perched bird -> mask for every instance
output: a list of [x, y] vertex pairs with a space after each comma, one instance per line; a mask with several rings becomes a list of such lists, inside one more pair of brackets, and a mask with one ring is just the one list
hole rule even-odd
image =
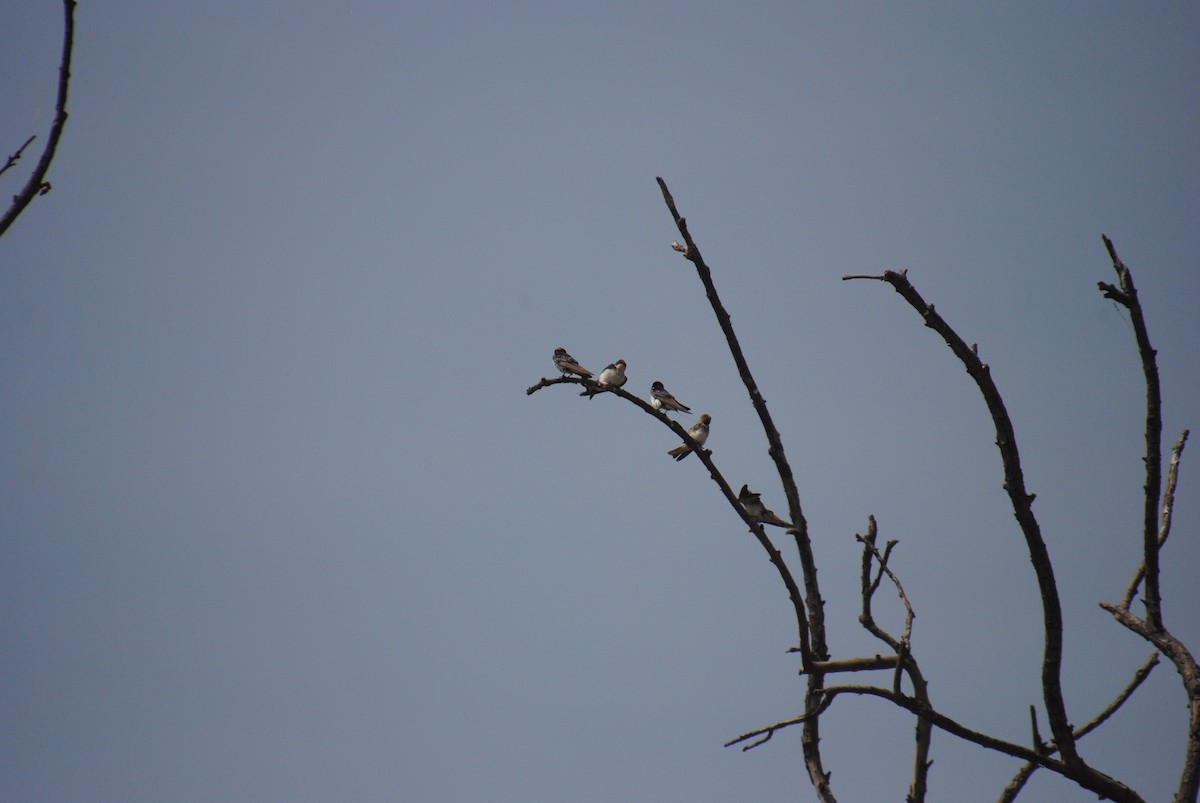
[[576, 374], [584, 378], [592, 378], [592, 373], [578, 364], [576, 360], [562, 347], [555, 348], [553, 359], [554, 365], [563, 375]]
[[783, 527], [792, 527], [791, 523], [784, 520], [765, 507], [761, 500], [761, 495], [752, 491], [744, 483], [738, 495], [738, 500], [744, 509], [751, 518], [757, 521]]
[[[598, 376], [597, 381], [601, 386], [618, 388], [623, 386], [627, 380], [625, 373], [626, 363], [623, 359], [618, 359], [615, 363], [607, 365]], [[588, 389], [578, 395], [591, 398], [603, 391], [604, 387], [597, 389]]]
[[656, 380], [652, 383], [651, 390], [651, 403], [657, 409], [665, 411], [678, 411], [687, 413], [691, 412], [690, 408], [678, 402], [664, 387], [661, 381]]
[[[697, 444], [703, 446], [709, 434], [709, 427], [711, 420], [711, 416], [706, 413], [700, 415], [696, 423], [687, 432]], [[686, 442], [667, 452], [677, 461], [681, 461], [693, 451], [693, 447]]]

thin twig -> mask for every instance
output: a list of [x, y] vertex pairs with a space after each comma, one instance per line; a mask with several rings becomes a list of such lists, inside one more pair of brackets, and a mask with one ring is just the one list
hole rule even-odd
[[[930, 706], [927, 683], [911, 650], [912, 627], [915, 613], [899, 579], [888, 566], [888, 561], [897, 541], [889, 539], [882, 554], [876, 548], [877, 524], [873, 515], [869, 515], [866, 536], [856, 534], [856, 539], [864, 545], [860, 583], [862, 591], [862, 610], [859, 619], [866, 629], [897, 652], [892, 683], [893, 692], [898, 695], [902, 693], [901, 682], [903, 673], [907, 673], [913, 686], [914, 698], [923, 706]], [[873, 597], [885, 573], [893, 583], [906, 610], [905, 628], [901, 638], [897, 639], [878, 626], [873, 617], [872, 606]], [[918, 803], [924, 800], [927, 791], [928, 771], [931, 764], [928, 758], [931, 746], [932, 726], [926, 719], [917, 718], [914, 740], [913, 777], [906, 800], [910, 803]], [[871, 557], [879, 563], [879, 571], [871, 578]]]
[[1043, 696], [1052, 732], [1066, 763], [1086, 767], [1073, 745], [1072, 729], [1067, 716], [1061, 683], [1062, 643], [1063, 632], [1062, 612], [1052, 565], [1038, 522], [1032, 510], [1034, 495], [1026, 492], [1021, 464], [1012, 423], [987, 365], [981, 361], [975, 348], [968, 345], [946, 321], [921, 296], [907, 279], [906, 271], [889, 271], [874, 276], [858, 275], [843, 276], [843, 279], [872, 279], [888, 283], [921, 315], [927, 326], [939, 334], [963, 364], [980, 389], [996, 429], [996, 442], [1001, 455], [1005, 479], [1004, 486], [1025, 539], [1038, 584], [1043, 610], [1044, 645], [1042, 667]]
[[[1189, 430], [1184, 430], [1172, 449], [1172, 456], [1169, 464], [1166, 485], [1163, 496], [1161, 522], [1157, 539], [1157, 547], [1160, 552], [1170, 534], [1173, 512], [1175, 492], [1181, 455], [1189, 435]], [[1121, 607], [1128, 609], [1132, 603], [1145, 573], [1145, 563], [1143, 559], [1132, 578], [1120, 603]]]
[[[1076, 729], [1075, 736], [1077, 740], [1087, 735], [1109, 719], [1132, 695], [1158, 664], [1159, 656], [1156, 650], [1149, 657], [1135, 673], [1130, 681], [1111, 702], [1086, 724]], [[1027, 762], [1020, 769], [1003, 791], [997, 803], [1012, 803], [1038, 766], [1035, 762]], [[1046, 755], [1053, 755], [1058, 748], [1052, 743], [1048, 745], [1042, 745], [1039, 751]], [[1035, 749], [1040, 738], [1036, 734], [1035, 722]]]
[[26, 184], [14, 197], [8, 209], [0, 220], [0, 237], [4, 234], [14, 221], [38, 194], [45, 194], [49, 186], [45, 179], [67, 119], [66, 107], [69, 87], [71, 58], [73, 43], [75, 0], [64, 0], [65, 25], [55, 117], [47, 141], [46, 147], [38, 163]]
[[24, 151], [36, 138], [36, 134], [30, 136], [15, 152], [8, 157], [4, 166], [0, 168], [0, 174], [2, 174], [15, 165], [21, 157]]

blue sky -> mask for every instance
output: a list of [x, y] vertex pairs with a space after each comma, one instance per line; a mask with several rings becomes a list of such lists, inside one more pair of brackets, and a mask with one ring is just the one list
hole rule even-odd
[[[798, 714], [802, 698], [787, 599], [769, 563], [694, 459], [677, 464], [663, 455], [678, 439], [630, 406], [553, 387], [527, 398], [560, 344], [593, 370], [624, 357], [634, 393], [660, 378], [688, 406], [711, 413], [713, 457], [735, 487], [746, 481], [777, 511], [786, 508], [752, 410], [690, 264], [668, 248], [676, 234], [653, 177], [665, 176], [706, 257], [790, 453], [815, 545], [835, 655], [880, 652], [857, 623], [858, 533], [873, 513], [916, 610], [915, 648], [936, 705], [969, 725], [1024, 744], [1039, 689], [1040, 613], [1024, 544], [1008, 510], [987, 410], [959, 363], [889, 287], [839, 277], [899, 267], [989, 363], [1008, 404], [1064, 603], [1068, 712], [1081, 724], [1117, 692], [1150, 651], [1095, 605], [1119, 598], [1138, 560], [1144, 393], [1128, 317], [1094, 289], [1114, 277], [1099, 235], [1106, 232], [1135, 273], [1163, 376], [1165, 445], [1200, 422], [1200, 280], [1199, 9], [1188, 3], [840, 4], [517, 4], [129, 3], [79, 4], [69, 124], [42, 196], [0, 242], [0, 798], [16, 801], [362, 800], [695, 801], [811, 799], [794, 734], [745, 754], [720, 745], [743, 731]], [[6, 196], [28, 175], [51, 120], [62, 22], [59, 4], [22, 2], [7, 10], [0, 57], [0, 151], [40, 134], [20, 168], [0, 177]], [[1156, 800], [1168, 796], [1180, 763], [1186, 712], [1176, 673], [1165, 663], [1110, 725], [1081, 743], [1084, 757]], [[899, 799], [907, 787], [912, 721], [878, 701], [841, 699], [823, 721], [823, 749], [840, 800]], [[1173, 538], [1164, 555], [1165, 618], [1200, 650], [1195, 452], [1185, 455]], [[937, 734], [929, 800], [995, 799], [1017, 764]], [[1093, 800], [1038, 772], [1024, 800]], [[901, 611], [882, 594], [880, 621], [898, 628]]]

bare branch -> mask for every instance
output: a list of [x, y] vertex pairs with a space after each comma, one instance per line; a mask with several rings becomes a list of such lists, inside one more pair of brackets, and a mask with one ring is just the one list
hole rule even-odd
[[[1146, 679], [1157, 665], [1159, 660], [1157, 652], [1153, 652], [1136, 672], [1129, 683], [1111, 702], [1086, 724], [1076, 729], [1075, 736], [1077, 740], [1087, 735], [1106, 721], [1125, 703]], [[1003, 792], [997, 803], [1012, 803], [1038, 766], [1035, 762], [1028, 762], [1020, 768]], [[1054, 744], [1048, 744], [1038, 751], [1046, 755], [1052, 755], [1058, 750]], [[1036, 746], [1040, 739], [1036, 732], [1036, 719], [1034, 723]], [[1031, 705], [1031, 717], [1034, 710]]]
[[1171, 661], [1179, 673], [1188, 699], [1189, 717], [1184, 765], [1179, 786], [1174, 799], [1179, 803], [1185, 803], [1196, 800], [1200, 787], [1200, 665], [1181, 641], [1167, 630], [1154, 627], [1125, 608], [1101, 601], [1100, 607], [1109, 612], [1119, 623], [1151, 643]]
[[881, 687], [862, 685], [827, 686], [824, 693], [828, 699], [847, 693], [876, 696], [890, 701], [946, 732], [979, 746], [1029, 761], [1070, 779], [1081, 786], [1111, 800], [1132, 803], [1143, 800], [1134, 791], [1118, 781], [1086, 765], [1070, 764], [1040, 754], [1035, 750], [1013, 743], [1005, 741], [971, 729], [915, 699]]
[[[751, 372], [731, 323], [730, 317], [719, 298], [711, 273], [688, 229], [686, 219], [679, 214], [672, 196], [664, 180], [658, 176], [657, 181], [666, 204], [685, 244], [681, 247], [677, 242], [672, 247], [693, 263], [713, 310], [754, 408], [758, 414], [769, 444], [768, 453], [775, 463], [789, 507], [789, 520], [794, 523], [793, 533], [799, 553], [804, 581], [807, 619], [813, 661], [829, 659], [824, 618], [824, 604], [818, 584], [816, 564], [792, 469], [786, 457], [782, 440]], [[818, 718], [805, 719], [801, 743], [807, 769], [817, 795], [823, 801], [834, 801], [820, 756]], [[806, 710], [814, 710], [823, 680], [821, 674], [809, 672], [806, 696]]]
[[[856, 534], [855, 538], [864, 545], [863, 554], [862, 585], [862, 612], [859, 619], [867, 630], [898, 652], [906, 651], [911, 639], [911, 630], [915, 614], [900, 581], [887, 565], [888, 556], [897, 542], [889, 540], [884, 553], [880, 553], [875, 545], [877, 526], [873, 514], [869, 518], [868, 532], [866, 536]], [[906, 615], [904, 635], [898, 640], [878, 627], [873, 618], [871, 610], [871, 602], [880, 579], [885, 573], [892, 582], [906, 610]], [[873, 582], [869, 582], [871, 557], [879, 563], [879, 572]]]
[[15, 220], [37, 195], [45, 193], [49, 186], [45, 179], [67, 119], [66, 105], [68, 93], [74, 26], [73, 14], [76, 4], [75, 0], [64, 0], [65, 25], [55, 118], [51, 127], [46, 147], [33, 173], [23, 188], [15, 195], [11, 204], [0, 220], [0, 237], [4, 234]]
[[758, 736], [764, 737], [757, 741], [742, 748], [743, 752], [750, 750], [770, 740], [776, 731], [798, 724], [810, 721], [820, 716], [833, 702], [833, 696], [823, 696], [816, 709], [809, 713], [773, 724], [741, 735], [723, 745], [728, 747]]
[[8, 157], [6, 162], [3, 167], [0, 167], [0, 174], [2, 174], [15, 165], [19, 160], [26, 149], [36, 138], [36, 134], [30, 136], [15, 152]]
[[828, 674], [874, 670], [893, 669], [902, 663], [899, 655], [875, 656], [815, 662], [811, 666], [812, 671]]
[[606, 385], [602, 386], [594, 380], [571, 376], [565, 376], [551, 379], [544, 378], [526, 390], [527, 396], [549, 386], [576, 384], [592, 390], [603, 390], [630, 402], [665, 425], [686, 442], [693, 446], [693, 450], [705, 466], [727, 500], [742, 519], [767, 553], [770, 561], [776, 568], [788, 592], [797, 622], [799, 645], [803, 666], [809, 666], [813, 660], [803, 599], [790, 569], [784, 561], [782, 555], [767, 535], [762, 525], [751, 517], [740, 503], [735, 493], [712, 460], [712, 451], [699, 446], [682, 426], [648, 402], [620, 388]]
[[1004, 486], [1025, 539], [1038, 584], [1043, 608], [1044, 645], [1042, 667], [1043, 696], [1052, 732], [1066, 763], [1084, 765], [1074, 746], [1071, 726], [1067, 716], [1061, 683], [1062, 643], [1062, 612], [1052, 565], [1039, 525], [1031, 507], [1034, 495], [1026, 492], [1019, 454], [1012, 425], [999, 392], [991, 377], [989, 367], [980, 360], [976, 348], [969, 346], [945, 320], [920, 295], [906, 277], [906, 273], [889, 270], [878, 276], [848, 276], [843, 278], [868, 278], [887, 282], [924, 318], [925, 325], [939, 334], [963, 364], [980, 389], [996, 429], [996, 442], [1001, 455], [1005, 479]]
[[1130, 271], [1118, 256], [1111, 240], [1103, 234], [1102, 239], [1108, 252], [1119, 281], [1119, 290], [1102, 282], [1098, 283], [1104, 295], [1129, 309], [1146, 384], [1145, 464], [1146, 476], [1144, 491], [1143, 517], [1144, 521], [1143, 546], [1146, 618], [1150, 626], [1157, 629], [1162, 627], [1161, 598], [1159, 586], [1158, 511], [1161, 482], [1161, 392], [1155, 352], [1150, 342], [1142, 310]]
[[[1170, 533], [1173, 512], [1175, 492], [1181, 455], [1189, 435], [1189, 430], [1184, 430], [1172, 449], [1172, 455], [1168, 470], [1167, 480], [1162, 502], [1161, 523], [1157, 539], [1157, 549], [1161, 550]], [[1145, 561], [1143, 560], [1139, 565], [1122, 598], [1120, 605], [1126, 609], [1130, 607], [1145, 574]]]

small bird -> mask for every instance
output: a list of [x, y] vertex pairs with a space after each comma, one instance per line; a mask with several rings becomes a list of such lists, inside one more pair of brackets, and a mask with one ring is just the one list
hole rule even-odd
[[[700, 415], [696, 423], [687, 432], [697, 444], [703, 446], [709, 434], [709, 427], [711, 420], [711, 416], [706, 413]], [[679, 446], [669, 450], [668, 454], [677, 461], [681, 461], [693, 451], [693, 447], [685, 441]]]
[[563, 375], [576, 374], [584, 378], [591, 378], [593, 374], [589, 371], [578, 364], [576, 360], [562, 347], [555, 348], [553, 359], [554, 365]]
[[677, 401], [674, 396], [667, 391], [661, 381], [656, 380], [652, 383], [651, 390], [651, 403], [657, 409], [665, 411], [678, 411], [687, 413], [691, 412], [690, 408]]
[[[607, 365], [599, 374], [597, 381], [601, 386], [620, 388], [628, 381], [625, 374], [626, 362], [622, 359], [618, 359], [615, 363]], [[597, 389], [588, 389], [578, 395], [586, 396], [590, 399], [602, 392], [604, 387]]]
[[738, 494], [738, 500], [749, 516], [757, 521], [783, 527], [792, 527], [791, 523], [784, 520], [765, 507], [761, 500], [761, 495], [751, 491], [745, 483]]

